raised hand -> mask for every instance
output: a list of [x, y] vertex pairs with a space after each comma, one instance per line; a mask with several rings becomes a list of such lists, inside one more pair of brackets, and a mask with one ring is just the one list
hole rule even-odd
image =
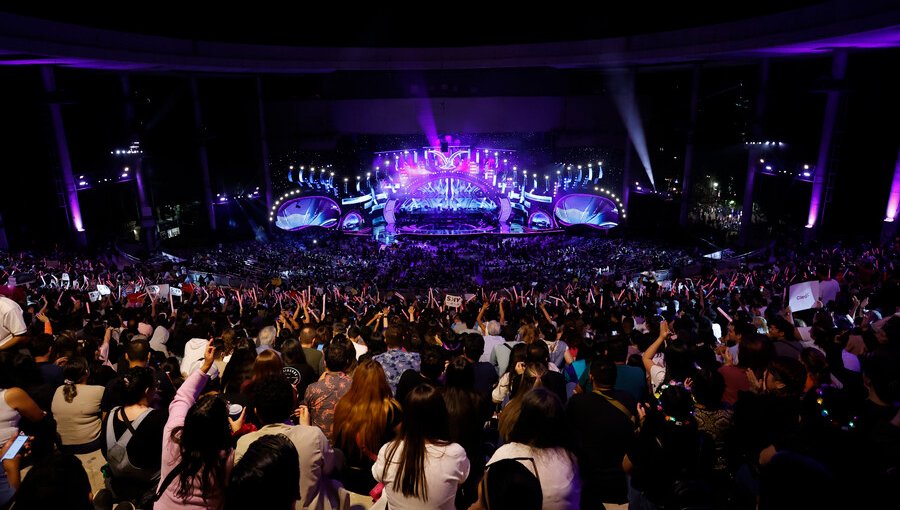
[[215, 348], [213, 344], [213, 340], [211, 338], [207, 344], [204, 351], [204, 356], [203, 363], [200, 368], [201, 372], [207, 374], [213, 365], [216, 356], [215, 352]]
[[750, 390], [755, 393], [761, 393], [763, 390], [763, 382], [758, 379], [752, 369], [747, 368], [746, 373], [747, 377], [750, 384]]
[[298, 422], [300, 425], [311, 426], [311, 419], [309, 413], [308, 407], [305, 405], [301, 405], [295, 410], [294, 415], [298, 418]]

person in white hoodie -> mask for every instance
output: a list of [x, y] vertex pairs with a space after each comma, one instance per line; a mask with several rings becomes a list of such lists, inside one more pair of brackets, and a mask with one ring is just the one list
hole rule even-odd
[[[195, 371], [199, 369], [203, 364], [206, 347], [209, 343], [209, 339], [199, 338], [193, 338], [185, 344], [184, 353], [184, 357], [181, 363], [181, 368], [182, 376], [186, 378]], [[218, 376], [218, 370], [214, 364], [208, 373], [211, 379]]]

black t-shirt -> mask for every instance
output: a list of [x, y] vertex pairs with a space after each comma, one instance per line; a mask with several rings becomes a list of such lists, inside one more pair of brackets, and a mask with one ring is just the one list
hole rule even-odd
[[39, 362], [37, 365], [44, 382], [53, 387], [54, 389], [62, 385], [64, 380], [63, 373], [63, 368], [55, 363], [45, 362]]
[[306, 363], [301, 365], [287, 365], [282, 369], [282, 373], [289, 382], [296, 388], [297, 394], [297, 401], [301, 402], [305, 397], [306, 388], [311, 384], [317, 381], [316, 371]]
[[[151, 410], [149, 414], [136, 429], [126, 448], [130, 462], [136, 467], [149, 470], [160, 470], [164, 427], [168, 417], [167, 411]], [[118, 440], [127, 429], [127, 424], [121, 420], [121, 414], [117, 412], [113, 416], [114, 435]], [[101, 448], [104, 458], [107, 454], [106, 431], [108, 420], [103, 423], [101, 435], [103, 439]]]
[[567, 400], [566, 384], [564, 375], [558, 372], [548, 371], [540, 378], [543, 386], [558, 396], [563, 404], [565, 404]]
[[777, 446], [791, 442], [798, 431], [800, 420], [801, 401], [799, 397], [779, 396], [770, 393], [758, 394], [747, 392], [740, 392], [735, 408], [734, 423], [734, 431], [730, 455], [742, 455], [744, 459], [735, 459], [736, 462], [748, 462], [755, 464], [761, 451], [771, 445]]
[[642, 491], [647, 498], [658, 505], [673, 503], [678, 499], [688, 495], [680, 493], [694, 482], [709, 480], [715, 461], [715, 449], [713, 441], [706, 434], [699, 432], [693, 427], [686, 426], [672, 427], [669, 433], [662, 433], [663, 425], [659, 424], [654, 426], [645, 421], [637, 437], [629, 449], [627, 454], [633, 465], [631, 476], [631, 484], [634, 489]]
[[496, 367], [492, 364], [487, 362], [480, 362], [476, 361], [473, 365], [475, 375], [474, 386], [474, 390], [479, 393], [487, 399], [487, 401], [491, 401], [491, 394], [492, 390], [497, 383], [499, 378]]
[[303, 351], [308, 365], [314, 369], [317, 377], [322, 373], [320, 370], [320, 364], [323, 360], [323, 351], [312, 348], [303, 347]]
[[[601, 395], [591, 392], [575, 395], [568, 401], [567, 414], [583, 481], [583, 492], [591, 497], [582, 498], [587, 504], [591, 501], [602, 502], [627, 502], [627, 488], [625, 474], [622, 468], [622, 459], [635, 440], [635, 426], [633, 421], [623, 412]], [[619, 402], [634, 416], [636, 405], [628, 393], [614, 390], [605, 393]]]

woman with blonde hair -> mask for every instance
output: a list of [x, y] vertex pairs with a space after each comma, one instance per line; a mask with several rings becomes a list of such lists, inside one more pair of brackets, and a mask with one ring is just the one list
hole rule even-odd
[[334, 447], [341, 449], [346, 455], [343, 480], [346, 489], [361, 494], [369, 494], [376, 484], [371, 472], [371, 468], [377, 458], [377, 454], [381, 446], [391, 440], [395, 434], [395, 429], [401, 418], [400, 405], [394, 400], [383, 369], [380, 364], [370, 359], [362, 362], [354, 372], [350, 389], [339, 401], [335, 409], [334, 424]]
[[535, 341], [538, 337], [539, 333], [537, 329], [534, 325], [528, 324], [524, 324], [518, 329], [517, 339], [521, 341], [526, 344], [530, 344]]

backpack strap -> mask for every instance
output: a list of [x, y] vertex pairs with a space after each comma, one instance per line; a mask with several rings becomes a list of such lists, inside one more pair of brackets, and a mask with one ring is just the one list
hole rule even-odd
[[107, 446], [108, 448], [117, 443], [115, 435], [114, 427], [115, 415], [121, 407], [116, 407], [107, 415], [106, 420], [106, 434]]
[[136, 433], [136, 428], [139, 427], [142, 422], [150, 413], [153, 409], [148, 409], [144, 411], [133, 421], [129, 421], [125, 413], [124, 407], [119, 407], [118, 410], [120, 419], [125, 423], [128, 430], [127, 432], [133, 435]]
[[[124, 405], [113, 409], [109, 414], [107, 424], [107, 445], [110, 446], [117, 444], [124, 446], [127, 445], [144, 419], [149, 415], [152, 409], [148, 409], [141, 413], [133, 422], [127, 419], [124, 409]], [[126, 424], [127, 430], [117, 439], [115, 438], [114, 425], [114, 418], [117, 414], [120, 420]]]
[[[129, 423], [129, 428], [133, 433], [141, 424], [144, 419], [148, 417], [153, 410], [152, 408], [148, 408], [139, 415], [136, 419]], [[124, 415], [124, 407], [123, 409], [123, 417]]]
[[603, 397], [612, 405], [624, 414], [632, 423], [636, 425], [636, 420], [633, 414], [619, 401], [607, 395], [599, 390], [596, 389], [592, 392]]

